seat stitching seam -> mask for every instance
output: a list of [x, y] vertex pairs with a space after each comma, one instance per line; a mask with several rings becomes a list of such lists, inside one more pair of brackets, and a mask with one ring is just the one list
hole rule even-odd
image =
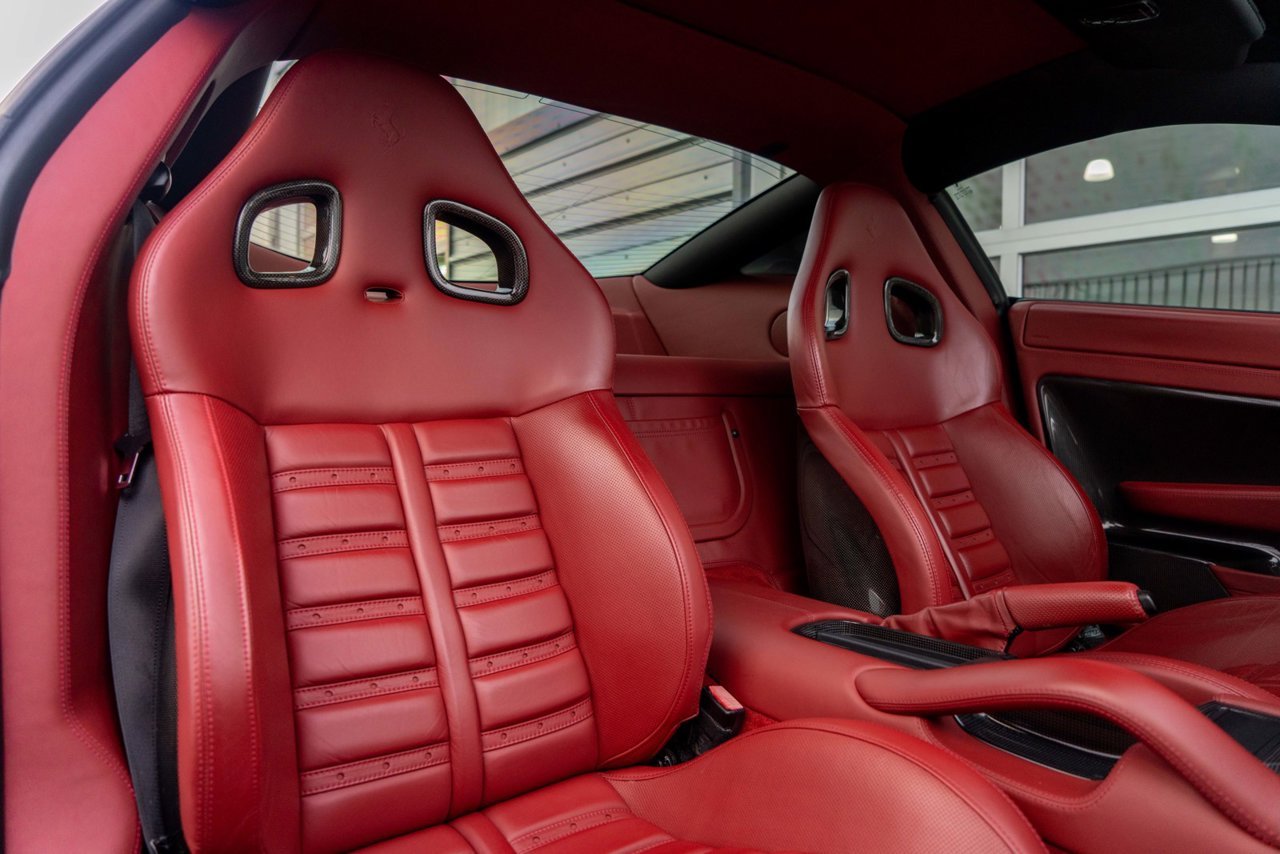
[[[294, 689], [295, 710], [338, 704], [354, 700], [439, 687], [437, 668], [433, 666], [416, 670], [387, 674], [373, 675], [365, 678], [333, 683], [326, 683]], [[396, 685], [380, 687], [338, 697], [299, 701], [298, 695], [325, 691], [338, 690], [364, 683], [371, 683], [377, 680], [393, 680], [413, 676], [424, 677], [428, 680], [406, 685]]]
[[[285, 612], [287, 632], [316, 627], [408, 617], [420, 616], [424, 614], [424, 607], [420, 596], [365, 600], [324, 606], [293, 608]], [[374, 607], [375, 613], [364, 612], [351, 615], [327, 617], [323, 615], [329, 612], [343, 611], [364, 606]], [[320, 619], [313, 620], [294, 626], [287, 625], [291, 617], [308, 613], [321, 615]], [[417, 608], [384, 613], [376, 612], [376, 606], [414, 604]]]
[[[475, 530], [475, 533], [459, 533], [445, 537], [441, 534], [441, 544], [490, 539], [542, 529], [541, 521], [537, 512], [515, 517], [460, 524], [440, 524], [436, 526], [438, 534], [448, 529], [458, 532]], [[499, 526], [510, 525], [521, 523], [520, 530], [504, 531], [491, 530]], [[482, 528], [486, 530], [477, 531]]]
[[[559, 587], [559, 583], [554, 569], [549, 569], [529, 576], [477, 587], [459, 588], [454, 590], [455, 608], [462, 609], [488, 603], [523, 597]], [[463, 603], [457, 599], [463, 594], [469, 594], [471, 598]], [[544, 585], [543, 580], [552, 582]], [[530, 589], [522, 589], [528, 585]]]
[[447, 742], [437, 742], [395, 753], [391, 753], [305, 772], [301, 776], [302, 781], [312, 778], [331, 775], [337, 772], [377, 763], [426, 751], [433, 753], [439, 751], [441, 755], [428, 757], [411, 764], [390, 769], [380, 769], [348, 779], [344, 779], [330, 784], [309, 788], [302, 795], [306, 797], [373, 781], [397, 776], [414, 771], [449, 763], [451, 758]]
[[[241, 559], [242, 538], [238, 519], [230, 491], [226, 488], [230, 483], [224, 449], [213, 419], [212, 405], [207, 397], [202, 402], [206, 423], [209, 429], [221, 479], [221, 494], [228, 517], [235, 549], [237, 563], [241, 564], [236, 570], [236, 580], [240, 602], [242, 658], [249, 713], [249, 749], [253, 760], [251, 768], [251, 788], [256, 800], [260, 797], [261, 747], [259, 740], [259, 723], [258, 699], [253, 680], [253, 666], [250, 635], [251, 626], [244, 568]], [[263, 831], [259, 825], [259, 836]]]
[[[613, 816], [620, 814], [627, 817], [632, 817], [632, 813], [624, 807], [605, 807], [574, 815], [524, 833], [512, 839], [511, 843], [514, 848], [535, 838], [540, 840], [535, 846], [523, 849], [527, 852], [563, 839], [580, 831], [576, 827], [567, 834], [556, 834], [556, 830], [562, 830], [597, 817], [603, 818], [607, 821], [613, 820]], [[583, 831], [603, 826], [605, 822], [600, 822], [581, 829]]]
[[[496, 478], [501, 477], [519, 477], [525, 474], [521, 459], [517, 457], [459, 461], [450, 463], [424, 463], [424, 469], [427, 482], [452, 481]], [[468, 473], [456, 475], [437, 474], [436, 470], [443, 472], [450, 468], [495, 465], [501, 464], [514, 464], [506, 471]]]
[[[633, 455], [596, 399], [594, 394], [588, 393], [587, 399], [605, 429], [609, 433], [646, 495], [651, 506], [663, 527], [680, 576], [685, 622], [685, 660], [678, 688], [672, 698], [662, 719], [644, 739], [645, 741], [661, 729], [676, 709], [684, 692], [684, 687], [690, 679], [694, 659], [693, 596], [689, 571], [681, 554], [669, 521], [654, 496], [649, 484], [641, 472]], [[711, 620], [711, 603], [708, 595], [706, 607], [708, 626]], [[708, 631], [707, 646], [709, 650], [711, 637]], [[606, 763], [613, 760], [617, 756], [609, 758]]]
[[540, 729], [536, 728], [527, 734], [503, 740], [499, 743], [482, 748], [482, 752], [490, 752], [504, 749], [511, 746], [542, 737], [593, 719], [594, 715], [589, 696], [571, 705], [538, 717], [492, 730], [482, 731], [482, 744], [485, 736], [498, 736], [518, 730], [585, 708], [585, 715], [571, 715], [563, 721]]
[[510, 663], [483, 669], [478, 673], [473, 670], [472, 675], [473, 679], [511, 670], [527, 665], [549, 660], [570, 653], [578, 648], [572, 631], [568, 631], [558, 638], [531, 645], [484, 656], [476, 656], [468, 661], [474, 666], [482, 661], [504, 657], [519, 652], [527, 652], [530, 657], [523, 657]]
[[408, 549], [406, 529], [388, 529], [369, 531], [355, 531], [338, 534], [297, 537], [278, 541], [278, 551], [293, 545], [308, 545], [312, 543], [381, 535], [386, 536], [400, 534], [404, 535], [404, 542], [393, 542], [384, 539], [384, 543], [366, 544], [338, 544], [318, 549], [309, 549], [304, 552], [299, 552], [278, 556], [281, 561], [329, 554], [351, 552], [394, 551]]

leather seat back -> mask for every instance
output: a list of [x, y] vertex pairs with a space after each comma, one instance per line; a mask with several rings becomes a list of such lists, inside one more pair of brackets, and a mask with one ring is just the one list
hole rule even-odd
[[[239, 146], [159, 225], [136, 267], [131, 307], [134, 346], [154, 431], [173, 563], [178, 651], [180, 795], [185, 833], [198, 850], [342, 851], [425, 827], [570, 775], [647, 758], [695, 708], [709, 637], [709, 602], [692, 540], [667, 491], [618, 415], [610, 390], [613, 343], [610, 312], [595, 282], [528, 206], [463, 101], [444, 80], [363, 55], [323, 54], [302, 61], [283, 79]], [[337, 190], [335, 266], [318, 284], [248, 287], [232, 256], [238, 221], [254, 194], [295, 181], [325, 181]], [[527, 256], [527, 295], [510, 305], [460, 298], [433, 282], [425, 257], [424, 209], [437, 199], [460, 203], [508, 226]], [[392, 288], [400, 301], [367, 299], [368, 288]]]
[[[790, 305], [788, 333], [793, 377], [802, 420], [818, 447], [864, 503], [881, 532], [898, 572], [904, 613], [1017, 583], [1095, 580], [1105, 576], [1105, 549], [1096, 512], [1067, 471], [1013, 420], [1002, 401], [1000, 359], [988, 335], [951, 290], [929, 256], [903, 207], [884, 190], [846, 183], [827, 188], [819, 201]], [[892, 318], [907, 328], [917, 319], [896, 294], [919, 295], [918, 303], [940, 330], [936, 343], [902, 340], [891, 332]], [[828, 284], [840, 270], [848, 272], [847, 330], [833, 337], [826, 330]], [[908, 282], [888, 290], [892, 278]]]

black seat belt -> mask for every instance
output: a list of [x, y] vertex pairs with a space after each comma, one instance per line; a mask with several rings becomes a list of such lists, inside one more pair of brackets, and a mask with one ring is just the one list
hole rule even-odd
[[[155, 854], [187, 851], [181, 832], [177, 780], [177, 705], [173, 599], [164, 516], [145, 403], [135, 363], [131, 357], [128, 399], [128, 429], [116, 446], [124, 465], [116, 483], [120, 493], [110, 560], [107, 595], [109, 644], [116, 702], [146, 850]], [[132, 220], [134, 258], [156, 221], [144, 201], [134, 205]]]

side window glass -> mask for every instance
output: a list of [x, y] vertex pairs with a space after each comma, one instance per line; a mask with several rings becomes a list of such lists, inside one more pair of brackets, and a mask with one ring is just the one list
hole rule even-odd
[[314, 203], [306, 199], [291, 200], [287, 199], [269, 206], [255, 217], [251, 227], [249, 242], [249, 260], [251, 268], [257, 272], [301, 272], [311, 267], [316, 254], [317, 238], [317, 210]]
[[[688, 134], [530, 94], [454, 78], [450, 80], [476, 116], [517, 187], [544, 221], [594, 277], [640, 274], [718, 220], [796, 173], [762, 156]], [[437, 269], [452, 281], [483, 286], [498, 281], [497, 259], [482, 242], [463, 228], [441, 222], [435, 239]], [[300, 225], [305, 239], [306, 211], [283, 212], [274, 220], [265, 220], [252, 239], [262, 263], [286, 267], [310, 256], [290, 230]], [[281, 61], [272, 66], [268, 94], [293, 64]], [[769, 269], [785, 268], [789, 261], [773, 259]]]
[[492, 250], [478, 237], [460, 226], [453, 226], [439, 220], [435, 223], [437, 264], [444, 275], [455, 281], [481, 284], [498, 283], [498, 261]]
[[999, 272], [1008, 293], [1028, 298], [1280, 312], [1280, 126], [1206, 124], [1163, 127], [1127, 132], [1059, 148], [994, 169], [948, 188], [951, 196]]

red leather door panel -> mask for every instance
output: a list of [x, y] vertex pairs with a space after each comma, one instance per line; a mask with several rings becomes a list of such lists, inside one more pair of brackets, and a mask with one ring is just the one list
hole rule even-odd
[[742, 577], [793, 590], [801, 564], [795, 506], [795, 411], [786, 361], [772, 361], [619, 355], [614, 386], [623, 416], [668, 484], [694, 536], [704, 564], [711, 575]]
[[1111, 539], [1195, 559], [1220, 595], [1257, 595], [1280, 591], [1280, 473], [1275, 437], [1280, 411], [1280, 314], [1023, 300], [1014, 305], [1009, 317], [1022, 386], [1033, 430], [1050, 443], [1081, 481], [1112, 528]]
[[741, 435], [730, 412], [722, 409], [718, 417], [710, 415], [681, 418], [661, 418], [629, 421], [629, 425], [650, 458], [663, 471], [670, 472], [667, 482], [683, 512], [696, 541], [722, 539], [733, 535], [741, 529], [750, 511], [752, 500], [752, 480], [740, 439]]
[[1040, 414], [1034, 403], [1040, 381], [1048, 375], [1064, 375], [1280, 399], [1280, 315], [1236, 312], [1024, 300], [1015, 304], [1009, 313], [1020, 376], [1033, 429], [1043, 436]]
[[1246, 528], [1280, 531], [1280, 486], [1197, 483], [1173, 483], [1126, 481], [1120, 484], [1120, 490], [1129, 506], [1152, 514]]
[[123, 328], [124, 224], [132, 199], [160, 159], [173, 163], [183, 126], [229, 84], [280, 55], [310, 4], [250, 2], [227, 9], [194, 9], [129, 66], [77, 124], [43, 168], [23, 207], [0, 313], [0, 484], [0, 628], [3, 632], [4, 848], [9, 851], [137, 850], [141, 844], [134, 800], [118, 731], [106, 643], [106, 579], [117, 495], [111, 484], [120, 463], [111, 444], [123, 432], [128, 338]]

